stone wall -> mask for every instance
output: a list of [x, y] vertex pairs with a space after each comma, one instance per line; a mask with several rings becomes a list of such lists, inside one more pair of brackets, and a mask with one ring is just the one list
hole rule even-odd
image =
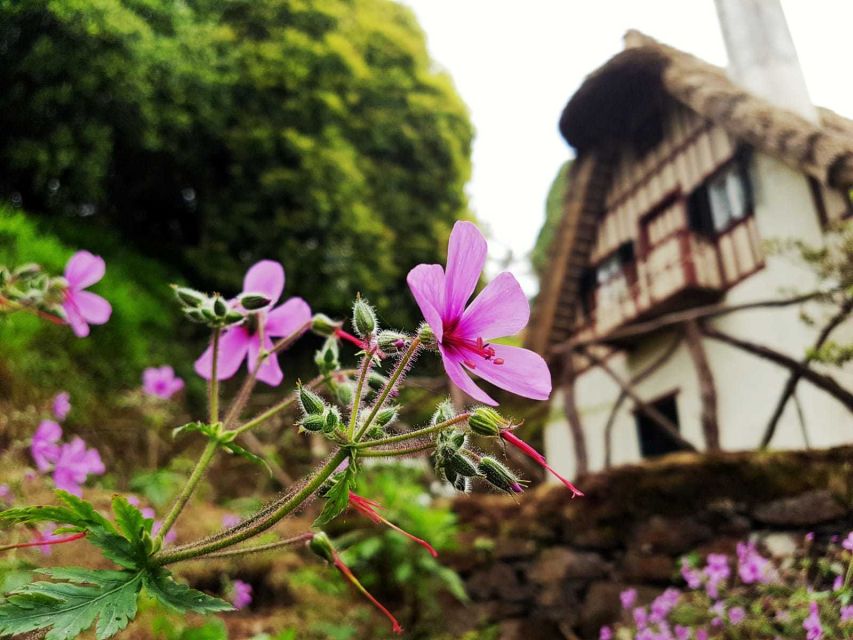
[[613, 622], [619, 614], [619, 592], [629, 587], [636, 587], [644, 604], [670, 585], [683, 586], [678, 577], [678, 558], [692, 551], [733, 553], [737, 542], [756, 535], [770, 554], [786, 555], [808, 530], [824, 536], [853, 530], [853, 446], [819, 451], [767, 453], [677, 454], [646, 464], [620, 467], [578, 480], [587, 496], [572, 501], [563, 486], [543, 486], [516, 499], [495, 495], [465, 496], [454, 503], [463, 528], [462, 550], [446, 561], [463, 575], [472, 601], [466, 608], [449, 608], [448, 622], [454, 634], [490, 628], [506, 639], [597, 638], [599, 626]]

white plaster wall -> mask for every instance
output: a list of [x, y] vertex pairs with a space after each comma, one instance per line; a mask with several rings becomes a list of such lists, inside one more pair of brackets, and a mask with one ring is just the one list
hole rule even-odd
[[[789, 373], [786, 369], [716, 341], [704, 339], [704, 345], [716, 383], [722, 448], [731, 450], [756, 448]], [[806, 178], [771, 157], [755, 154], [751, 174], [755, 191], [757, 225], [762, 240], [797, 238], [818, 246], [823, 237]], [[800, 306], [740, 311], [711, 321], [719, 330], [784, 352], [800, 360], [820, 329], [809, 327], [800, 319]], [[681, 434], [699, 448], [704, 448], [700, 418], [701, 404], [695, 370], [686, 347], [682, 343], [666, 365], [637, 387], [640, 397], [650, 401], [678, 389], [677, 403]], [[576, 383], [576, 400], [585, 430], [591, 471], [604, 467], [604, 425], [620, 390], [601, 370], [591, 369], [581, 374]], [[809, 444], [815, 448], [853, 442], [853, 416], [838, 402], [806, 381], [801, 381], [796, 390], [805, 418]], [[728, 291], [726, 303], [735, 304], [811, 291], [815, 285], [813, 274], [785, 256], [769, 256], [763, 269]], [[545, 434], [546, 455], [556, 468], [571, 477], [575, 470], [573, 446], [562, 408], [563, 396], [556, 392]], [[629, 353], [612, 356], [608, 363], [624, 379], [629, 379], [663, 352], [675, 334], [664, 331], [639, 345]], [[613, 428], [613, 465], [637, 461], [640, 455], [631, 400], [624, 402]], [[772, 448], [802, 448], [806, 443], [794, 403], [789, 401], [771, 444]], [[853, 365], [830, 373], [842, 384], [853, 389]], [[833, 335], [853, 337], [851, 322]], [[817, 319], [828, 317], [817, 313]]]

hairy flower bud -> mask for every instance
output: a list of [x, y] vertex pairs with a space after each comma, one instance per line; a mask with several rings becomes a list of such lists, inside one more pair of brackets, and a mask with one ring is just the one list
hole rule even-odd
[[323, 432], [327, 434], [334, 433], [335, 429], [342, 425], [341, 416], [337, 407], [330, 407], [325, 415], [325, 420], [323, 428]]
[[434, 334], [430, 326], [426, 323], [422, 323], [417, 330], [417, 334], [422, 343], [425, 347], [434, 349], [438, 345]]
[[431, 418], [431, 424], [436, 425], [450, 420], [457, 415], [450, 399], [446, 399], [437, 406]]
[[377, 326], [377, 322], [375, 312], [369, 303], [363, 299], [358, 298], [353, 305], [353, 325], [358, 335], [362, 338], [366, 338], [374, 333]]
[[376, 414], [374, 421], [378, 426], [384, 428], [396, 420], [398, 416], [398, 407], [395, 405], [391, 405], [383, 408]]
[[325, 532], [320, 531], [315, 533], [309, 542], [308, 546], [310, 550], [320, 558], [325, 560], [331, 564], [334, 564], [335, 560], [335, 554], [333, 545]]
[[486, 437], [494, 437], [499, 435], [502, 428], [506, 427], [509, 423], [497, 412], [490, 408], [484, 407], [478, 407], [472, 413], [468, 420], [471, 431], [478, 435]]
[[237, 323], [243, 320], [244, 318], [243, 314], [236, 310], [232, 309], [226, 313], [223, 321], [225, 325], [229, 325]]
[[409, 335], [394, 331], [386, 330], [380, 332], [377, 337], [377, 342], [381, 351], [388, 353], [393, 353], [405, 349], [408, 345], [411, 339]]
[[35, 263], [26, 263], [19, 266], [14, 269], [14, 275], [18, 278], [23, 280], [34, 276], [41, 272], [41, 266]]
[[372, 390], [378, 391], [382, 389], [388, 382], [388, 378], [374, 371], [371, 371], [368, 377], [368, 385]]
[[521, 493], [523, 489], [520, 484], [517, 477], [508, 469], [494, 458], [487, 456], [482, 456], [477, 467], [478, 472], [489, 484], [502, 491], [509, 493]]
[[475, 477], [479, 475], [478, 469], [475, 465], [467, 456], [462, 453], [455, 453], [447, 457], [446, 467], [453, 470], [457, 474], [466, 477]]
[[336, 329], [340, 328], [341, 323], [333, 320], [328, 316], [321, 313], [316, 313], [312, 319], [312, 330], [316, 333], [323, 336], [332, 336], [335, 332]]
[[191, 321], [196, 323], [205, 324], [208, 320], [206, 316], [202, 310], [197, 308], [184, 308], [183, 311], [184, 315]]
[[306, 415], [299, 424], [305, 431], [314, 432], [314, 433], [322, 431], [325, 426], [325, 416], [321, 414]]
[[270, 298], [258, 293], [243, 293], [238, 299], [241, 306], [248, 311], [255, 311], [263, 308], [267, 306], [272, 302]]
[[304, 413], [307, 415], [314, 415], [323, 414], [326, 409], [326, 404], [320, 396], [304, 386], [300, 385], [298, 391], [299, 401]]
[[198, 308], [207, 302], [208, 299], [206, 295], [196, 290], [186, 287], [179, 287], [175, 285], [172, 285], [176, 298], [183, 304], [191, 308]]
[[344, 406], [351, 406], [354, 396], [354, 388], [352, 384], [348, 382], [345, 382], [334, 385], [334, 392], [339, 403]]
[[217, 318], [224, 318], [228, 312], [228, 306], [225, 300], [220, 296], [216, 295], [213, 300], [212, 309]]
[[339, 358], [339, 350], [337, 340], [333, 337], [329, 337], [324, 343], [323, 347], [316, 352], [315, 357], [315, 362], [322, 373], [327, 373], [335, 370], [340, 367]]

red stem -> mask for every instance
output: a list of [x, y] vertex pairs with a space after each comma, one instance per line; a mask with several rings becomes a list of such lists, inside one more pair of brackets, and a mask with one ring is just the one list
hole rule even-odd
[[402, 635], [403, 629], [397, 620], [390, 611], [383, 606], [380, 602], [365, 589], [347, 566], [343, 562], [337, 553], [334, 553], [334, 565], [356, 588], [360, 592], [374, 604], [389, 620], [392, 624], [392, 632]]
[[0, 550], [9, 550], [21, 548], [41, 546], [58, 544], [75, 541], [86, 536], [86, 531], [74, 534], [73, 534], [64, 538], [51, 539], [8, 545], [0, 547]]
[[350, 492], [349, 497], [350, 505], [375, 523], [382, 523], [408, 538], [426, 549], [434, 558], [438, 556], [437, 551], [426, 541], [408, 532], [386, 519], [375, 510], [382, 507], [376, 502]]
[[579, 489], [550, 466], [543, 455], [537, 451], [531, 446], [516, 436], [509, 429], [505, 429], [500, 432], [501, 438], [528, 456], [553, 475], [572, 492], [572, 498], [585, 495]]

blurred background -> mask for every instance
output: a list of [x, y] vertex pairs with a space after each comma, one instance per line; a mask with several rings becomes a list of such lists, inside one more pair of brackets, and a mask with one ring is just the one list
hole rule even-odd
[[[533, 301], [528, 331], [514, 341], [540, 353], [551, 367], [555, 392], [546, 404], [496, 395], [557, 469], [580, 483], [588, 497], [568, 503], [564, 489], [547, 485], [537, 466], [509, 454], [509, 462], [537, 487], [517, 502], [479, 490], [458, 498], [438, 481], [427, 458], [375, 466], [362, 493], [380, 500], [391, 519], [440, 550], [439, 562], [416, 553], [405, 540], [350, 516], [334, 526], [349, 562], [416, 638], [595, 638], [623, 615], [619, 594], [635, 588], [645, 604], [670, 585], [683, 585], [678, 563], [685, 554], [735, 553], [735, 544], [750, 537], [778, 560], [836, 557], [838, 537], [852, 527], [853, 309], [853, 96], [843, 81], [842, 54], [853, 6], [837, 1], [724, 0], [695, 2], [495, 3], [472, 0], [0, 0], [0, 266], [36, 262], [57, 275], [75, 250], [86, 249], [106, 259], [107, 274], [94, 290], [111, 302], [114, 315], [87, 338], [23, 313], [0, 319], [0, 501], [49, 502], [51, 478], [36, 471], [30, 448], [36, 428], [53, 414], [56, 394], [68, 392], [72, 407], [61, 428], [99, 450], [106, 470], [83, 489], [87, 498], [105, 505], [114, 491], [132, 494], [159, 514], [166, 509], [198, 454], [193, 442], [171, 439], [170, 429], [204, 413], [205, 385], [192, 369], [209, 336], [181, 318], [169, 282], [234, 296], [248, 267], [262, 259], [278, 260], [287, 270], [286, 297], [302, 296], [315, 311], [346, 320], [357, 292], [374, 304], [384, 327], [413, 330], [421, 319], [404, 279], [415, 263], [443, 263], [450, 230], [457, 219], [475, 220], [490, 239], [486, 279], [510, 269]], [[128, 638], [386, 638], [385, 623], [324, 568], [295, 553], [241, 562], [188, 563], [180, 573], [199, 588], [233, 597], [248, 583], [252, 594], [241, 610], [220, 620], [178, 619], [150, 606]], [[253, 443], [274, 463], [272, 479], [244, 460], [219, 460], [177, 541], [196, 539], [251, 511], [307, 471], [323, 449], [288, 427], [296, 417], [284, 415]], [[424, 358], [404, 391], [406, 425], [423, 424], [443, 397], [471, 402], [448, 382], [436, 358]], [[284, 389], [313, 376], [322, 337], [308, 336], [286, 355]], [[45, 558], [35, 549], [0, 560], [2, 592], [24, 583]], [[144, 369], [169, 364], [186, 386], [164, 398], [141, 386]], [[272, 404], [283, 391], [263, 386], [252, 406]], [[75, 560], [80, 551], [57, 545], [50, 564]], [[305, 530], [314, 507], [279, 532]], [[817, 532], [817, 546], [802, 550], [803, 535]], [[340, 356], [353, 362], [356, 349], [343, 344]]]

